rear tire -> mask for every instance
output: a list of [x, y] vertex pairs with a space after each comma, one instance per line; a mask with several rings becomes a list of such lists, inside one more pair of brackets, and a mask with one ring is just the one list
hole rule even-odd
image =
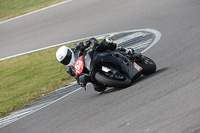
[[151, 59], [145, 56], [142, 56], [143, 59], [144, 57], [144, 61], [139, 62], [135, 62], [144, 69], [142, 71], [141, 73], [144, 75], [149, 75], [155, 72], [156, 70], [156, 66], [155, 62]]
[[109, 87], [113, 87], [122, 88], [127, 87], [131, 85], [131, 79], [130, 79], [125, 75], [124, 74], [125, 79], [123, 80], [112, 79], [112, 78], [106, 76], [100, 72], [97, 72], [95, 75], [95, 79], [100, 83], [104, 85]]

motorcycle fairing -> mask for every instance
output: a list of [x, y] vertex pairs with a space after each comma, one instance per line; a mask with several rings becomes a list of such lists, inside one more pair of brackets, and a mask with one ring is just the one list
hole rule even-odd
[[82, 74], [84, 66], [83, 56], [80, 56], [76, 61], [74, 65], [75, 73], [76, 76], [78, 76]]
[[88, 49], [87, 54], [86, 53], [84, 57], [85, 67], [90, 71], [91, 70], [91, 66], [94, 58], [94, 56], [96, 52], [92, 51], [93, 50], [89, 50]]
[[[96, 57], [95, 57], [91, 67], [92, 67], [100, 63], [112, 63], [119, 66], [124, 73], [128, 75], [127, 76], [131, 79], [132, 79], [139, 74], [139, 71], [134, 67], [133, 67], [132, 63], [128, 58], [121, 54], [117, 52], [113, 51], [108, 51], [110, 52], [103, 52], [99, 54], [98, 53]], [[92, 71], [92, 68], [91, 69]]]

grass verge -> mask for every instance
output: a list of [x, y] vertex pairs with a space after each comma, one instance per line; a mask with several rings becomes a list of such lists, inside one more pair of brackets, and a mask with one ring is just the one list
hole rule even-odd
[[4, 21], [4, 20], [18, 16], [32, 11], [46, 7], [51, 5], [65, 1], [67, 0], [0, 0], [0, 21]]
[[[59, 47], [54, 47], [56, 48], [52, 48], [40, 51], [9, 59], [0, 62], [0, 117], [3, 117], [7, 115], [11, 112], [18, 109], [22, 108], [26, 106], [30, 103], [40, 99], [43, 96], [50, 93], [54, 90], [62, 87], [67, 85], [75, 79], [67, 74], [66, 71], [65, 66], [57, 62], [55, 55], [56, 51]], [[67, 46], [71, 47], [73, 45], [69, 43]]]

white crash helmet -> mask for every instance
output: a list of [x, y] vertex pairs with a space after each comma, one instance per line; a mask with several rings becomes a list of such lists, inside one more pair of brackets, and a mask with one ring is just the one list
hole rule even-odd
[[74, 65], [75, 62], [74, 53], [71, 49], [66, 46], [61, 46], [57, 51], [56, 53], [56, 57], [58, 61], [64, 65]]

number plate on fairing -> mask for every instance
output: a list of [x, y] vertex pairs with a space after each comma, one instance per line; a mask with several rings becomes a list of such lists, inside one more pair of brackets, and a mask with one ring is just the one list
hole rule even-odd
[[143, 70], [143, 68], [139, 66], [139, 65], [134, 62], [132, 63], [134, 68], [139, 72]]
[[83, 70], [84, 66], [83, 56], [80, 56], [76, 61], [74, 65], [75, 72], [76, 76], [77, 76], [81, 75]]

